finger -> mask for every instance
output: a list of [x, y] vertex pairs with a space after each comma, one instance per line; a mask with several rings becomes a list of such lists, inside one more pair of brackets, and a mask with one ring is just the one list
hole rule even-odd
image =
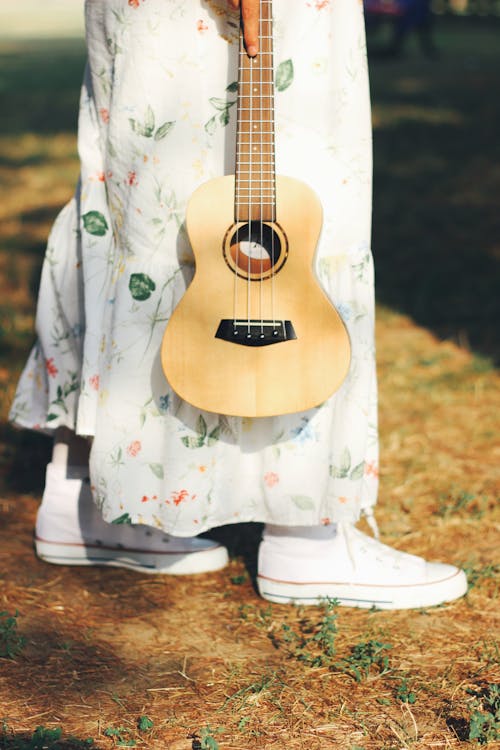
[[259, 8], [260, 0], [241, 0], [241, 12], [242, 16], [244, 40], [247, 53], [250, 57], [256, 56], [259, 48]]

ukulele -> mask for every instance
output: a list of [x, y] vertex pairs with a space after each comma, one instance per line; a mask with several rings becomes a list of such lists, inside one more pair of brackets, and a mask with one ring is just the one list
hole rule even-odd
[[350, 367], [350, 340], [340, 316], [314, 277], [312, 266], [322, 223], [322, 207], [312, 189], [297, 179], [275, 175], [274, 102], [274, 78], [272, 32], [272, 0], [260, 0], [260, 51], [256, 57], [248, 58], [240, 35], [237, 117], [236, 175], [215, 178], [201, 185], [190, 197], [186, 212], [186, 228], [194, 252], [196, 268], [194, 278], [170, 318], [161, 347], [162, 366], [168, 382], [181, 398], [202, 410], [243, 417], [266, 417], [302, 411], [321, 404], [339, 388]]

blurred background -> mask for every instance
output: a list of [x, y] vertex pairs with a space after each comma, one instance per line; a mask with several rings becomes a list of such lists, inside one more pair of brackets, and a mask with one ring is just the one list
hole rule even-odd
[[67, 37], [81, 37], [83, 33], [83, 0], [21, 0], [17, 0], [16, 4], [4, 2], [0, 5], [0, 36], [4, 38], [51, 38], [60, 36]]

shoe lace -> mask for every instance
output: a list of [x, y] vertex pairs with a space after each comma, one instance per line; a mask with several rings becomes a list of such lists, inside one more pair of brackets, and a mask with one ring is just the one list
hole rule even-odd
[[353, 550], [353, 546], [351, 536], [351, 531], [353, 527], [352, 523], [344, 521], [338, 521], [337, 524], [337, 533], [339, 533], [343, 536], [347, 551], [353, 568], [356, 568], [356, 559]]
[[[363, 534], [365, 538], [365, 546], [375, 548], [376, 556], [379, 559], [385, 558], [391, 560], [393, 565], [397, 567], [402, 558], [406, 557], [406, 553], [383, 544], [379, 541], [379, 530], [372, 509], [365, 509], [363, 513], [374, 536], [373, 538]], [[352, 522], [345, 521], [341, 521], [337, 523], [337, 533], [342, 534], [350, 560], [354, 568], [356, 568], [356, 558], [355, 551], [359, 546], [359, 535], [357, 538], [353, 533], [355, 527]]]
[[370, 508], [365, 508], [362, 512], [363, 517], [365, 517], [368, 524], [376, 540], [379, 541], [380, 537], [379, 528], [376, 520], [374, 515], [373, 508], [369, 507]]

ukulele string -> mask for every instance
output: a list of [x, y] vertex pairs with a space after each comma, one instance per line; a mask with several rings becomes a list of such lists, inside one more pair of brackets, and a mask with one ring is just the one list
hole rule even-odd
[[[271, 0], [264, 0], [267, 4], [267, 13], [268, 27], [267, 31], [269, 46], [268, 78], [269, 82], [269, 97], [267, 97], [268, 105], [270, 109], [268, 113], [269, 130], [268, 145], [269, 150], [268, 187], [269, 202], [271, 207], [270, 215], [273, 225], [276, 221], [276, 210], [275, 203], [276, 199], [275, 178], [275, 156], [274, 129], [275, 125], [274, 116], [274, 50], [272, 30], [273, 30], [272, 19], [272, 4]], [[271, 238], [271, 312], [273, 333], [276, 333], [275, 296], [275, 234], [274, 227], [272, 227]]]
[[[233, 328], [236, 336], [238, 316], [237, 314], [238, 306], [238, 295], [239, 263], [241, 216], [241, 173], [242, 149], [241, 139], [238, 139], [238, 145], [236, 157], [236, 165], [239, 173], [235, 176], [236, 198], [235, 202], [236, 214], [235, 218], [237, 225], [235, 236], [236, 237], [235, 254], [234, 260], [235, 264], [233, 299]], [[237, 127], [240, 131], [242, 113], [241, 99], [244, 82], [244, 52], [242, 39], [240, 38], [238, 65], [238, 81], [239, 95], [238, 100]]]
[[[260, 139], [259, 183], [260, 191], [260, 269], [259, 292], [260, 319], [261, 321], [261, 337], [264, 337], [263, 289], [264, 273], [263, 267], [264, 261], [264, 244], [263, 223], [264, 219], [263, 194], [263, 141], [264, 137], [263, 114], [263, 66], [262, 57], [266, 54], [263, 50], [259, 57], [259, 90], [260, 94], [259, 107]], [[260, 12], [259, 19], [259, 36], [263, 43], [263, 23], [262, 12]]]
[[254, 58], [248, 58], [250, 75], [249, 76], [249, 128], [249, 172], [248, 195], [248, 232], [247, 277], [247, 336], [251, 336], [251, 257], [252, 231], [252, 209], [253, 163], [254, 144], [253, 141], [253, 87], [254, 83], [253, 76]]

